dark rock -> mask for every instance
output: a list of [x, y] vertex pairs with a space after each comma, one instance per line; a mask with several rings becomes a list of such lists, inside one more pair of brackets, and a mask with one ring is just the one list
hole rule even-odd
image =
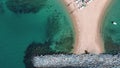
[[33, 67], [31, 59], [34, 57], [32, 56], [43, 55], [50, 54], [54, 53], [50, 51], [49, 44], [48, 42], [43, 43], [45, 44], [39, 43], [37, 43], [33, 42], [33, 43], [29, 45], [25, 52], [24, 61], [26, 68], [36, 68], [34, 67]]
[[59, 25], [60, 22], [59, 21], [61, 17], [60, 13], [59, 15], [60, 12], [55, 11], [57, 12], [55, 12], [49, 16], [48, 15], [47, 23], [48, 21], [47, 26], [48, 24], [47, 29], [47, 35], [50, 41], [52, 39], [55, 34], [57, 34], [57, 33], [60, 29], [60, 23]]
[[31, 59], [35, 56], [39, 56], [43, 55], [41, 56], [47, 55], [60, 54], [67, 54], [64, 52], [56, 52], [51, 49], [50, 48], [50, 42], [40, 43], [36, 43], [34, 42], [30, 44], [27, 48], [25, 52], [24, 61], [23, 61], [25, 65], [26, 68], [34, 68], [36, 67], [33, 67], [32, 62], [32, 60]]
[[[48, 20], [48, 22], [47, 26], [48, 24], [47, 28], [48, 26], [47, 31], [47, 36], [50, 41], [51, 39], [51, 44], [52, 42], [51, 47], [54, 47], [52, 49], [58, 52], [61, 52], [70, 53], [72, 50], [73, 49], [74, 37], [72, 29], [72, 27], [70, 27], [70, 25], [65, 16], [60, 12], [56, 10], [55, 9], [54, 13], [49, 16], [47, 20]], [[58, 37], [60, 38], [57, 38], [55, 41], [55, 37]]]
[[6, 2], [7, 8], [11, 11], [15, 13], [36, 13], [40, 11], [38, 10], [41, 10], [46, 4], [47, 0], [7, 0]]
[[105, 40], [105, 46], [104, 46], [107, 54], [111, 54], [114, 55], [120, 53], [120, 45], [113, 42], [112, 38], [111, 37], [107, 37]]

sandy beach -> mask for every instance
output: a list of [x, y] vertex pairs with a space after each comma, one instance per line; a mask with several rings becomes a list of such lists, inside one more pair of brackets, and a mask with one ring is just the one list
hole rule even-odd
[[64, 4], [65, 4], [68, 11], [70, 15], [73, 22], [74, 28], [76, 33], [75, 36], [75, 41], [73, 53], [77, 54], [86, 53], [84, 52], [99, 54], [104, 52], [105, 51], [104, 48], [104, 43], [101, 36], [101, 27], [102, 21], [104, 17], [105, 11], [108, 9], [106, 9], [109, 5], [111, 2], [111, 0], [94, 0], [87, 4], [88, 5], [84, 8], [80, 9], [79, 10], [75, 2], [75, 0], [63, 0]]

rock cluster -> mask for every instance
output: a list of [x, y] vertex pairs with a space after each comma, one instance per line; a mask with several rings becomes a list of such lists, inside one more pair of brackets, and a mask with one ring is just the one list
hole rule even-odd
[[100, 55], [90, 54], [74, 55], [65, 55], [62, 54], [58, 55], [51, 55], [39, 56], [35, 56], [33, 59], [33, 63], [34, 67], [39, 68], [43, 68], [41, 67], [45, 68], [49, 68], [47, 67], [51, 68], [53, 67], [54, 68], [120, 68], [120, 54], [115, 55], [103, 54]]
[[36, 43], [34, 42], [30, 44], [27, 48], [25, 52], [24, 60], [23, 61], [25, 65], [26, 68], [34, 68], [34, 67], [31, 60], [34, 56], [47, 55], [60, 54], [67, 54], [64, 52], [59, 52], [53, 51], [50, 47], [51, 42], [50, 44], [50, 42], [40, 43]]

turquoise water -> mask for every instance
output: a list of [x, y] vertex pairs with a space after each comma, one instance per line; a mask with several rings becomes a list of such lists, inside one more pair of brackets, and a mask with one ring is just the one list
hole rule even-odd
[[[114, 0], [110, 7], [109, 8], [106, 13], [105, 18], [103, 24], [104, 22], [103, 27], [103, 36], [105, 41], [105, 45], [106, 53], [116, 53], [120, 52], [120, 3], [119, 5], [120, 1], [120, 0]], [[114, 23], [117, 23], [117, 25], [112, 24]]]
[[[73, 29], [70, 27], [72, 27], [70, 23], [72, 21], [69, 18], [68, 14], [67, 14], [66, 10], [62, 9], [65, 8], [61, 4], [59, 0], [48, 0], [47, 5], [42, 10], [35, 14], [31, 13], [27, 14], [16, 14], [6, 8], [5, 4], [3, 4], [3, 10], [4, 11], [0, 12], [0, 68], [25, 68], [25, 66], [23, 62], [23, 59], [25, 54], [24, 52], [28, 46], [30, 44], [34, 41], [39, 43], [44, 43], [48, 38], [47, 30], [48, 24], [47, 18], [57, 10], [58, 11], [66, 18], [62, 18], [66, 20], [66, 24], [64, 25], [63, 26], [64, 22], [60, 28], [62, 27], [62, 29], [68, 30], [68, 32], [65, 32], [69, 35], [69, 30]], [[51, 40], [53, 41], [58, 41], [61, 36], [63, 36], [63, 34], [59, 34], [62, 32], [59, 33], [54, 35], [58, 37], [55, 37]], [[0, 2], [4, 2], [6, 0], [0, 0]], [[67, 27], [64, 26], [68, 25], [67, 26]], [[66, 31], [62, 31], [64, 32]], [[67, 35], [66, 33], [65, 35]]]
[[[24, 14], [16, 14], [11, 11], [8, 10], [4, 3], [3, 4], [1, 7], [1, 4], [0, 6], [0, 55], [0, 68], [25, 68], [23, 61], [25, 53], [24, 52], [28, 46], [30, 44], [34, 41], [39, 43], [43, 43], [47, 40], [51, 40], [52, 42], [51, 46], [49, 47], [53, 50], [58, 51], [56, 52], [62, 51], [66, 51], [67, 53], [70, 49], [71, 51], [71, 46], [68, 46], [69, 44], [73, 45], [70, 43], [68, 43], [68, 42], [72, 42], [73, 44], [73, 40], [72, 41], [69, 39], [75, 39], [74, 38], [70, 36], [74, 36], [72, 29], [72, 26], [71, 21], [68, 14], [65, 9], [65, 8], [60, 2], [60, 0], [48, 0], [47, 4], [42, 10], [37, 13], [33, 14], [34, 13]], [[119, 31], [120, 25], [120, 12], [120, 8], [119, 4], [120, 0], [115, 0], [107, 12], [103, 23], [103, 35], [106, 42], [105, 43], [106, 52], [109, 53], [115, 51], [120, 51], [120, 30]], [[56, 25], [56, 23], [53, 23], [47, 20], [49, 19], [47, 18], [52, 16], [52, 15], [57, 17], [61, 23], [60, 23]], [[117, 22], [117, 25], [114, 25], [110, 22], [114, 21]], [[4, 2], [6, 0], [0, 0], [0, 2]], [[60, 44], [64, 44], [60, 47], [58, 45], [62, 45]], [[55, 14], [59, 14], [58, 16]], [[57, 18], [53, 18], [54, 20]], [[49, 23], [49, 25], [48, 26], [48, 21]], [[63, 46], [65, 45], [68, 45], [67, 46]], [[68, 50], [65, 49], [68, 48]], [[68, 38], [63, 38], [66, 37]], [[58, 26], [59, 24], [60, 26]], [[59, 29], [57, 28], [59, 27]], [[62, 42], [59, 42], [60, 41]], [[56, 44], [57, 43], [57, 46]]]

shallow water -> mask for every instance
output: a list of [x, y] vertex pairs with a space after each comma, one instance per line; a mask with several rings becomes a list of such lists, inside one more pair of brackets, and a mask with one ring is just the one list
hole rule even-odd
[[[63, 30], [64, 29], [68, 29], [71, 30], [72, 28], [70, 22], [72, 21], [69, 18], [67, 13], [66, 10], [62, 9], [64, 8], [62, 4], [58, 1], [60, 0], [50, 0], [46, 3], [48, 4], [41, 10], [38, 13], [34, 14], [33, 13], [27, 14], [16, 14], [8, 10], [6, 6], [5, 5], [4, 3], [3, 8], [4, 11], [2, 11], [0, 10], [1, 11], [0, 14], [0, 55], [1, 53], [0, 58], [0, 68], [25, 68], [25, 66], [23, 62], [23, 59], [25, 54], [24, 52], [30, 43], [31, 44], [34, 40], [34, 42], [43, 43], [48, 39], [47, 32], [47, 25], [48, 27], [47, 22], [48, 24], [47, 18], [56, 11], [58, 11], [65, 17], [66, 23], [66, 24], [61, 26]], [[2, 2], [5, 0], [0, 0], [0, 2]], [[58, 36], [57, 39], [59, 38], [59, 35], [55, 35]], [[66, 25], [70, 27], [64, 27], [66, 26]]]
[[[47, 4], [42, 10], [37, 13], [33, 14], [34, 13], [26, 14], [16, 14], [8, 10], [4, 3], [1, 7], [1, 3], [0, 4], [0, 42], [0, 68], [25, 68], [23, 61], [25, 53], [24, 52], [30, 43], [31, 44], [33, 41], [39, 43], [43, 43], [47, 40], [51, 40], [52, 43], [50, 47], [53, 50], [57, 52], [61, 51], [65, 51], [68, 52], [68, 50], [63, 50], [67, 48], [70, 49], [72, 48], [69, 46], [65, 46], [65, 48], [57, 47], [55, 47], [55, 43], [59, 44], [69, 45], [70, 43], [69, 44], [70, 40], [73, 44], [74, 35], [74, 31], [71, 29], [73, 28], [71, 22], [72, 22], [68, 14], [63, 6], [60, 2], [60, 0], [49, 0], [47, 3]], [[117, 44], [120, 44], [120, 29], [119, 31], [120, 25], [120, 9], [119, 11], [120, 7], [119, 4], [120, 0], [115, 0], [114, 2], [108, 10], [105, 16], [102, 33], [105, 41], [106, 41], [105, 44], [106, 52], [109, 53], [114, 52], [114, 50], [120, 51], [120, 45]], [[61, 26], [55, 27], [55, 24], [49, 24], [48, 26], [48, 17], [54, 16], [55, 15], [56, 17], [56, 12], [60, 15], [60, 19], [58, 15], [59, 21], [62, 22], [58, 24]], [[114, 25], [110, 22], [114, 21], [117, 22], [117, 25]], [[62, 39], [62, 37], [68, 37], [66, 41], [66, 39]], [[65, 40], [59, 43], [60, 39]], [[0, 2], [3, 2], [6, 0], [0, 0]], [[55, 29], [59, 27], [61, 28], [59, 29]], [[59, 30], [59, 32], [55, 32]], [[65, 43], [67, 42], [68, 43], [68, 44]], [[108, 43], [111, 42], [113, 43]], [[72, 42], [71, 40], [72, 38]], [[1, 8], [2, 7], [4, 8]], [[52, 32], [54, 33], [51, 33]]]
[[106, 53], [111, 53], [115, 54], [119, 52], [120, 52], [120, 3], [119, 5], [120, 1], [120, 0], [114, 0], [112, 4], [110, 6], [106, 13], [105, 18], [103, 22], [103, 32], [102, 30], [104, 41], [105, 41], [105, 45]]

